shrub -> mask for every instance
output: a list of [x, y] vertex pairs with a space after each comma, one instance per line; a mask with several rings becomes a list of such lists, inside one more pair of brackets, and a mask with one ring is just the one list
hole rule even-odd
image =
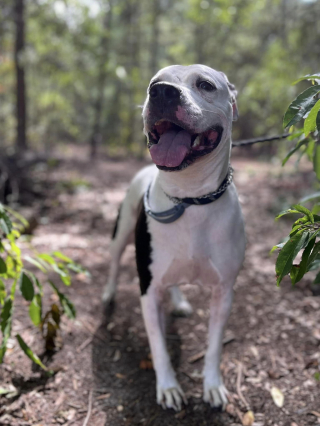
[[[57, 250], [51, 254], [39, 253], [31, 246], [33, 255], [24, 255], [19, 247], [23, 230], [28, 226], [28, 222], [19, 214], [11, 209], [0, 204], [0, 305], [1, 309], [0, 324], [2, 335], [2, 342], [0, 348], [0, 363], [2, 363], [6, 352], [8, 341], [11, 336], [17, 286], [23, 298], [28, 302], [29, 316], [34, 326], [39, 328], [45, 343], [45, 350], [54, 350], [57, 345], [57, 338], [60, 327], [60, 321], [63, 314], [72, 319], [77, 315], [74, 306], [67, 296], [61, 292], [51, 278], [52, 275], [58, 277], [67, 286], [71, 286], [71, 273], [87, 272], [79, 265], [73, 262], [74, 261]], [[16, 337], [23, 352], [34, 362], [48, 372], [46, 367], [18, 333]], [[44, 285], [49, 285], [54, 293], [58, 296], [59, 303], [52, 303], [48, 311], [43, 313]], [[29, 263], [40, 271], [41, 279], [26, 267]]]

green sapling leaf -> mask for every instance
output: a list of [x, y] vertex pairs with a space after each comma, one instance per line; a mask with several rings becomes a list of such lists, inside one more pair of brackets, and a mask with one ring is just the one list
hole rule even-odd
[[27, 274], [23, 271], [21, 272], [19, 279], [19, 287], [22, 294], [26, 301], [32, 301], [32, 300], [34, 296], [34, 289], [33, 284], [31, 280]]

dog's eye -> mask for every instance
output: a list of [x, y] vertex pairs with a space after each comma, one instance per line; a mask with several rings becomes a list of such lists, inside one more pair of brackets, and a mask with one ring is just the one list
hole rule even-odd
[[209, 81], [201, 81], [198, 83], [198, 87], [201, 89], [209, 92], [215, 90], [216, 88], [213, 84], [208, 82]]

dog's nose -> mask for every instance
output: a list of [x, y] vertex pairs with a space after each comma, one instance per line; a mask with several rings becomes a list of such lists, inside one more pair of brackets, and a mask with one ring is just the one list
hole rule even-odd
[[180, 91], [175, 87], [171, 85], [164, 83], [155, 83], [149, 90], [149, 96], [151, 101], [154, 102], [158, 102], [158, 101], [170, 104], [176, 102], [180, 99]]

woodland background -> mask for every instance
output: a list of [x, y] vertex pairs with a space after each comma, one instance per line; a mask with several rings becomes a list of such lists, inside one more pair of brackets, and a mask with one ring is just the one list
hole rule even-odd
[[[30, 276], [34, 273], [44, 285], [40, 326], [30, 319], [30, 300], [17, 288], [14, 306], [11, 334], [5, 343], [7, 350], [0, 368], [0, 426], [82, 425], [209, 426], [307, 426], [320, 425], [320, 308], [319, 287], [313, 287], [314, 270], [293, 286], [287, 275], [277, 288], [275, 271], [276, 253], [270, 256], [270, 249], [291, 231], [292, 220], [285, 216], [275, 223], [274, 216], [320, 188], [311, 163], [303, 157], [298, 170], [295, 161], [305, 151], [306, 145], [292, 156], [283, 169], [280, 162], [297, 142], [284, 140], [233, 149], [232, 156], [236, 184], [246, 224], [247, 245], [246, 258], [235, 287], [235, 299], [226, 332], [221, 369], [230, 394], [230, 402], [225, 413], [216, 413], [202, 401], [202, 366], [206, 341], [210, 293], [189, 284], [184, 290], [194, 309], [191, 318], [177, 318], [168, 314], [167, 343], [180, 382], [190, 402], [181, 412], [165, 411], [156, 404], [154, 373], [140, 307], [140, 298], [133, 245], [129, 245], [124, 253], [115, 303], [106, 311], [100, 299], [109, 269], [109, 244], [118, 210], [134, 174], [150, 162], [142, 130], [141, 109], [150, 79], [159, 68], [172, 64], [203, 63], [225, 72], [238, 89], [239, 120], [234, 123], [233, 140], [283, 133], [282, 120], [284, 113], [297, 94], [310, 86], [310, 82], [291, 83], [303, 75], [319, 73], [320, 43], [320, 1], [292, 0], [18, 0], [0, 0], [0, 201], [11, 206], [30, 221], [18, 242], [19, 250], [11, 243]], [[56, 275], [46, 274], [25, 260], [40, 253], [55, 254], [58, 250], [82, 266], [91, 274], [75, 272], [71, 285], [57, 275], [61, 272], [54, 261]], [[47, 312], [61, 301], [61, 292], [71, 301], [78, 315], [72, 321], [67, 314], [60, 317], [55, 350], [48, 350], [42, 326], [49, 323]], [[23, 353], [16, 339], [18, 334], [54, 375], [47, 375]], [[10, 297], [11, 282], [5, 275], [2, 262], [0, 266], [0, 305], [7, 289], [6, 304]], [[1, 307], [1, 327], [3, 336], [8, 322]], [[52, 292], [47, 279], [53, 279], [60, 293]], [[281, 404], [275, 402], [274, 392], [281, 397]], [[4, 215], [0, 208], [0, 226]]]
[[145, 142], [142, 132], [141, 110], [149, 80], [157, 70], [170, 64], [203, 63], [225, 72], [239, 91], [240, 121], [235, 125], [234, 140], [281, 132], [281, 118], [286, 108], [297, 93], [297, 87], [289, 85], [298, 77], [316, 71], [319, 64], [320, 50], [320, 2], [297, 0], [183, 0], [179, 1], [167, 0], [56, 0], [1, 0], [0, 13], [0, 144], [10, 153], [28, 148], [49, 152], [57, 143], [90, 144], [92, 157], [96, 152], [97, 144], [106, 147], [109, 153], [125, 154], [129, 152], [140, 155], [144, 152]]

